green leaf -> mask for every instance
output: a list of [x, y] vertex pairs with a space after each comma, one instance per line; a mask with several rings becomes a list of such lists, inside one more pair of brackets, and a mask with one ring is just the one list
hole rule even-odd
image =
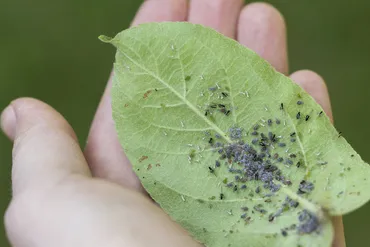
[[334, 128], [320, 106], [305, 92], [288, 78], [277, 72], [265, 61], [252, 51], [208, 28], [186, 23], [152, 23], [129, 29], [120, 33], [114, 38], [100, 37], [104, 41], [113, 44], [117, 49], [112, 96], [113, 116], [120, 141], [137, 174], [145, 188], [167, 213], [184, 227], [198, 240], [208, 246], [217, 247], [268, 246], [331, 246], [333, 230], [328, 216], [345, 214], [361, 206], [369, 200], [369, 167]]

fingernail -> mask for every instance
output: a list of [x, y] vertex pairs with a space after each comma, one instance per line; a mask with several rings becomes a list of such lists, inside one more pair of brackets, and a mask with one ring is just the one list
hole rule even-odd
[[12, 140], [14, 139], [16, 127], [16, 116], [13, 108], [12, 105], [8, 105], [3, 111], [1, 114], [1, 119], [0, 124], [1, 122], [1, 128], [4, 133]]

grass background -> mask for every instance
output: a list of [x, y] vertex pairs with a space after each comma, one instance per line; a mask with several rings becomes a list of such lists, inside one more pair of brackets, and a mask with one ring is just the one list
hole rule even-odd
[[[3, 109], [12, 99], [23, 96], [30, 96], [38, 98], [50, 104], [63, 114], [75, 129], [83, 146], [87, 135], [90, 123], [109, 74], [114, 57], [114, 49], [98, 41], [98, 35], [103, 34], [112, 36], [119, 31], [127, 28], [141, 2], [136, 0], [85, 1], [66, 0], [60, 1], [36, 0], [32, 1], [16, 0], [0, 0], [0, 108]], [[268, 2], [275, 5], [285, 16], [288, 28], [289, 52], [291, 71], [308, 68], [316, 71], [326, 79], [331, 96], [336, 126], [366, 161], [370, 162], [369, 141], [370, 137], [369, 116], [370, 76], [370, 32], [368, 28], [370, 21], [370, 1], [330, 0], [272, 0]], [[367, 247], [370, 239], [367, 228], [370, 217], [370, 204], [345, 217], [344, 216], [347, 246]], [[0, 211], [4, 213], [10, 198], [11, 143], [0, 134]], [[0, 225], [0, 246], [8, 246], [3, 227]]]

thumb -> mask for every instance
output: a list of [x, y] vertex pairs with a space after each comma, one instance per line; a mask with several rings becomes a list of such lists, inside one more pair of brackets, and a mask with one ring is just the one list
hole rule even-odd
[[13, 101], [4, 111], [1, 116], [1, 126], [6, 135], [14, 142], [13, 155], [12, 183], [13, 195], [15, 198], [19, 193], [32, 192], [41, 193], [49, 189], [58, 183], [74, 175], [90, 176], [90, 172], [72, 129], [65, 119], [51, 107], [35, 99], [24, 98]]

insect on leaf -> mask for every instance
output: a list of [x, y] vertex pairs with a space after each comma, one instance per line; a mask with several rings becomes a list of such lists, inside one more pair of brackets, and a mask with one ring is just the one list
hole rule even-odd
[[120, 142], [124, 149], [144, 187], [168, 214], [185, 228], [194, 238], [210, 247], [275, 246], [330, 246], [333, 238], [333, 231], [329, 216], [346, 214], [365, 204], [370, 198], [369, 182], [370, 170], [368, 166], [335, 129], [321, 107], [305, 92], [288, 78], [276, 71], [254, 52], [210, 29], [202, 26], [185, 23], [151, 23], [129, 29], [118, 34], [115, 38], [101, 37], [103, 41], [111, 43], [117, 48], [112, 95], [113, 116]]

